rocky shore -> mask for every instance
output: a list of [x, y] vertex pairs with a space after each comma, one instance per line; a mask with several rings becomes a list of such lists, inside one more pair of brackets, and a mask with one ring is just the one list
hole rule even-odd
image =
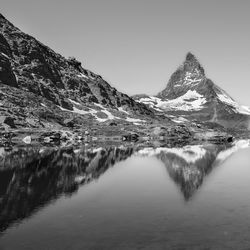
[[227, 131], [218, 131], [211, 129], [197, 128], [197, 126], [192, 126], [188, 127], [182, 124], [173, 126], [167, 126], [152, 124], [147, 126], [125, 126], [120, 125], [98, 126], [88, 127], [81, 129], [73, 129], [37, 130], [21, 129], [4, 131], [0, 132], [0, 146], [17, 145], [62, 145], [62, 146], [74, 144], [95, 143], [104, 143], [108, 142], [113, 143], [122, 143], [126, 142], [141, 143], [149, 143], [153, 141], [159, 141], [165, 143], [178, 143], [196, 141], [209, 141], [215, 143], [231, 143], [235, 137]]

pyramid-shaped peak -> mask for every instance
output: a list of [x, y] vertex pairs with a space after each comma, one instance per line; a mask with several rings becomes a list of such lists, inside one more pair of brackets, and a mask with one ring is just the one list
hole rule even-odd
[[194, 54], [193, 54], [190, 52], [188, 52], [186, 56], [186, 60], [184, 61], [189, 62], [197, 62], [198, 64], [198, 61]]
[[185, 72], [186, 71], [192, 71], [190, 72], [194, 71], [198, 72], [203, 75], [205, 74], [204, 70], [197, 58], [196, 59], [195, 55], [190, 52], [188, 52], [186, 56], [186, 58], [182, 66]]

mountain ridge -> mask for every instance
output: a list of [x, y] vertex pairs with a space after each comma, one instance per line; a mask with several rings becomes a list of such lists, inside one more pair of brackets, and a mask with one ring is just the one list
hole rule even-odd
[[99, 75], [87, 69], [83, 68], [82, 63], [72, 57], [66, 58], [57, 53], [30, 35], [24, 33], [10, 22], [2, 15], [0, 15], [0, 65], [1, 69], [0, 74], [0, 104], [1, 108], [0, 113], [0, 122], [6, 123], [6, 119], [8, 120], [7, 125], [11, 127], [47, 127], [57, 123], [60, 126], [67, 126], [69, 119], [78, 124], [88, 123], [90, 119], [93, 123], [113, 120], [122, 120], [133, 123], [137, 117], [138, 122], [144, 117], [155, 117], [154, 112], [143, 104], [139, 104], [130, 97], [111, 86]]

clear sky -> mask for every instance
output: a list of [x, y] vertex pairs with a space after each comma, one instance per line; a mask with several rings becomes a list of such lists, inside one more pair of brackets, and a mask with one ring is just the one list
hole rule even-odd
[[113, 86], [119, 90], [131, 95], [141, 93], [156, 94], [165, 87], [170, 76], [184, 59], [187, 52], [191, 51], [199, 60], [205, 69], [207, 76], [242, 104], [250, 105], [250, 0], [174, 0], [170, 1], [164, 0], [18, 0], [0, 0], [0, 10], [3, 15], [23, 31], [32, 35], [59, 53], [67, 57], [74, 56], [82, 62], [83, 66], [99, 74]]

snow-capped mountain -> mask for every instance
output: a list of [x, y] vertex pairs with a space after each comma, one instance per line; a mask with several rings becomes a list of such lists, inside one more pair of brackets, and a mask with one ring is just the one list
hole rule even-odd
[[250, 115], [250, 108], [239, 104], [223, 90], [206, 77], [204, 69], [193, 54], [188, 53], [184, 62], [172, 75], [165, 89], [155, 96], [138, 95], [133, 97], [140, 103], [144, 103], [158, 112], [164, 113], [170, 115], [176, 115], [190, 119], [197, 119], [207, 121], [216, 122], [227, 127], [242, 127], [247, 126]]

